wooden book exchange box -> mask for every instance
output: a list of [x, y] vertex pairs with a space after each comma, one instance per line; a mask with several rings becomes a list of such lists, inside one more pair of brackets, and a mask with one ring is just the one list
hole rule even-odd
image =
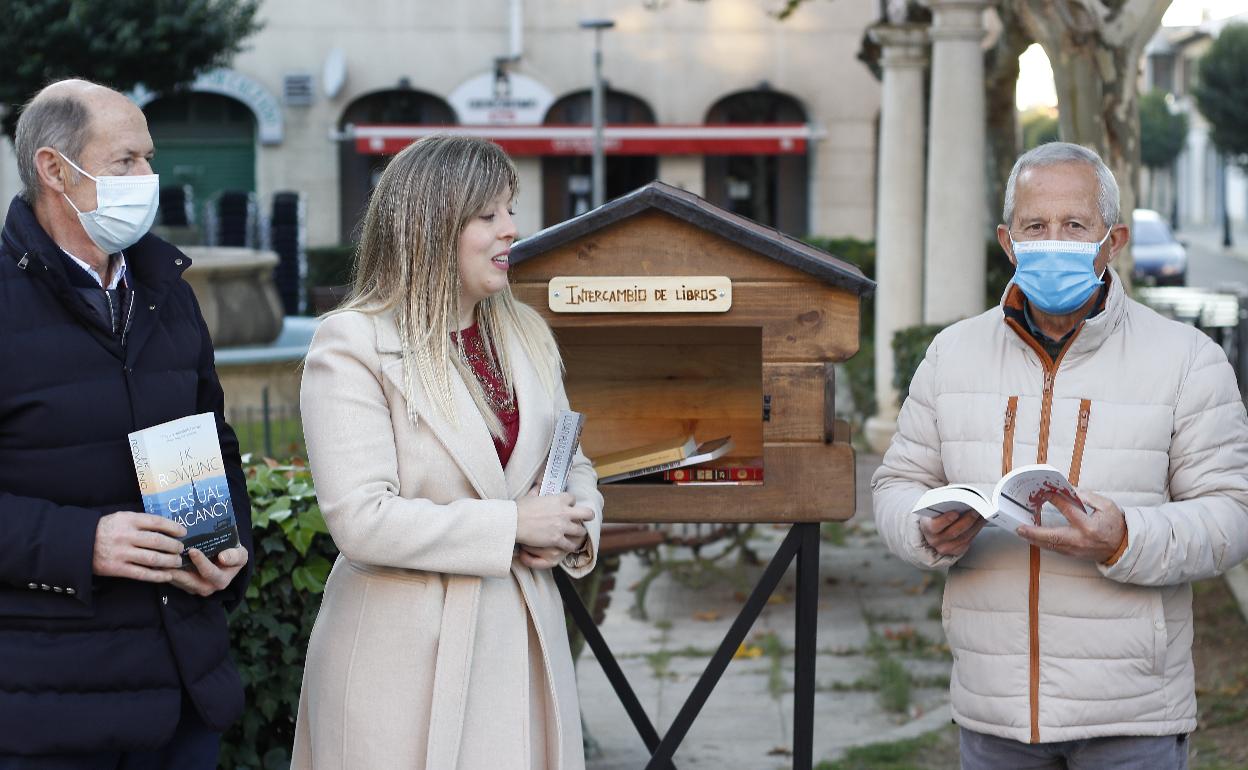
[[542, 313], [555, 331], [564, 359], [569, 403], [586, 416], [581, 448], [591, 457], [692, 434], [699, 443], [730, 435], [734, 448], [718, 465], [763, 467], [762, 485], [676, 485], [654, 478], [601, 485], [608, 522], [806, 522], [848, 519], [855, 510], [854, 458], [846, 430], [834, 418], [833, 365], [858, 352], [859, 297], [875, 287], [857, 268], [793, 238], [716, 207], [679, 188], [656, 182], [517, 243], [511, 251], [513, 292]]

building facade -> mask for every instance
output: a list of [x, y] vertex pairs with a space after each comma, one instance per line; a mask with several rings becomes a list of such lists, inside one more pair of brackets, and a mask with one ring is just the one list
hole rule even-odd
[[[783, 4], [766, 0], [603, 0], [583, 3], [560, 0], [360, 0], [350, 3], [266, 0], [261, 9], [264, 27], [227, 69], [209, 73], [180, 95], [134, 94], [148, 116], [163, 185], [189, 185], [197, 208], [227, 189], [256, 192], [262, 209], [275, 191], [302, 191], [307, 203], [308, 246], [348, 243], [376, 178], [392, 153], [422, 134], [448, 126], [492, 137], [515, 156], [522, 180], [516, 215], [523, 235], [586, 210], [590, 193], [590, 96], [594, 33], [579, 27], [582, 18], [610, 18], [616, 26], [602, 33], [607, 125], [607, 197], [619, 195], [656, 178], [691, 190], [720, 205], [793, 234], [871, 237], [873, 230], [876, 122], [879, 110], [879, 84], [856, 58], [864, 30], [879, 11], [875, 0], [808, 1], [784, 21], [772, 13]], [[4, 194], [17, 191], [11, 156], [0, 176]]]
[[1248, 13], [1209, 22], [1189, 27], [1162, 27], [1146, 47], [1140, 91], [1160, 90], [1168, 94], [1172, 110], [1188, 114], [1189, 126], [1185, 146], [1172, 171], [1150, 175], [1144, 168], [1141, 189], [1141, 205], [1159, 210], [1180, 227], [1221, 227], [1224, 210], [1234, 225], [1241, 226], [1248, 222], [1248, 179], [1238, 165], [1225, 159], [1211, 141], [1209, 125], [1200, 112], [1193, 95], [1200, 61], [1220, 32], [1229, 23], [1248, 23]]

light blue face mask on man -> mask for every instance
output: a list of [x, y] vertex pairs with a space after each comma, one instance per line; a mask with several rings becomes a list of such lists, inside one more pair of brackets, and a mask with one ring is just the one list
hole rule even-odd
[[1069, 314], [1079, 308], [1103, 283], [1104, 270], [1099, 277], [1094, 271], [1094, 261], [1112, 229], [1098, 242], [1048, 240], [1016, 242], [1011, 236], [1011, 244], [1017, 263], [1013, 281], [1035, 307], [1044, 312], [1055, 315]]

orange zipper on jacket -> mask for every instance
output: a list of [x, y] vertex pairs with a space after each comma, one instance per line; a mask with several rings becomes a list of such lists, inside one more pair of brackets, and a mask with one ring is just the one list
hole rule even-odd
[[[1029, 549], [1029, 589], [1028, 612], [1029, 638], [1029, 664], [1030, 743], [1040, 743], [1039, 716], [1040, 645], [1039, 640], [1039, 598], [1041, 555], [1039, 547], [1032, 545]], [[1042, 464], [1047, 462], [1054, 385], [1060, 362], [1081, 331], [1082, 323], [1075, 331], [1061, 349], [1055, 359], [1050, 357], [1045, 349], [1013, 319], [1007, 317], [1005, 321], [1038, 355], [1044, 369], [1040, 422], [1036, 462]], [[1038, 512], [1035, 516], [1036, 525], [1040, 525], [1040, 517]]]
[[1068, 477], [1072, 486], [1078, 486], [1079, 482], [1088, 426], [1090, 419], [1090, 411], [1091, 403], [1090, 399], [1082, 399], [1080, 405], [1077, 429], [1073, 451], [1070, 471]]
[[1002, 464], [1001, 475], [1004, 476], [1012, 470], [1012, 460], [1018, 396], [1012, 396], [1008, 399], [1004, 422], [1004, 430], [1002, 450]]

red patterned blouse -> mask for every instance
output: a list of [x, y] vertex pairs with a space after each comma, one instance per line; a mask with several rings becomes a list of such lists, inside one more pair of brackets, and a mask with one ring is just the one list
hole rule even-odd
[[452, 332], [452, 340], [458, 343], [457, 337], [462, 335], [464, 356], [474, 372], [487, 398], [504, 429], [504, 439], [493, 438], [501, 465], [506, 467], [518, 438], [519, 426], [518, 404], [512, 394], [508, 392], [502, 373], [488, 355], [478, 325], [474, 324], [458, 333]]

